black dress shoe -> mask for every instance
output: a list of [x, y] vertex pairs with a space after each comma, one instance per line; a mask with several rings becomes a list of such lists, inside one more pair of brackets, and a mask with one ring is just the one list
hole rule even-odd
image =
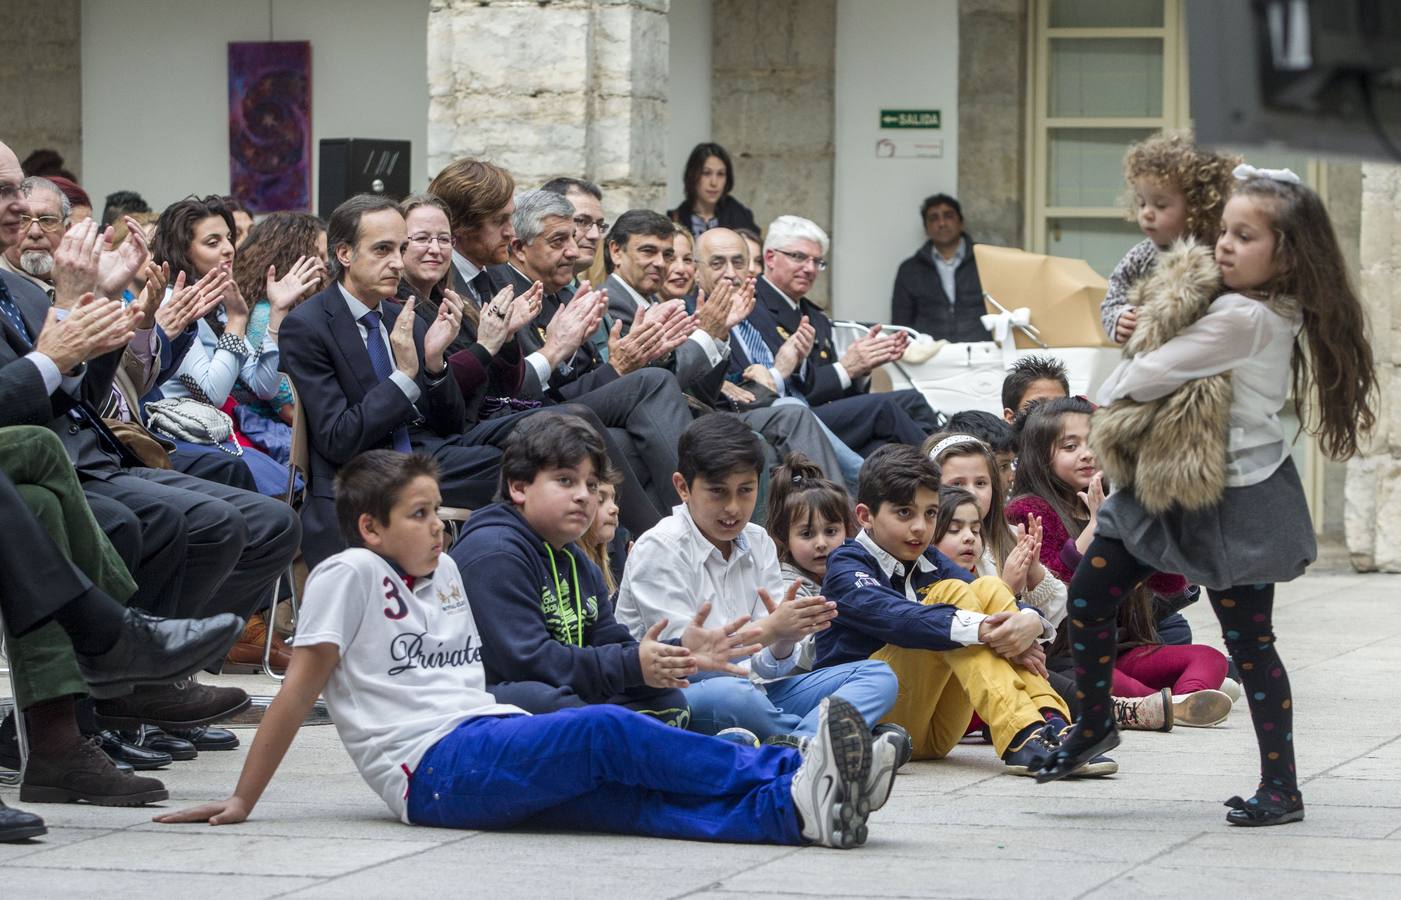
[[194, 760], [198, 755], [198, 751], [192, 742], [165, 732], [161, 729], [147, 726], [140, 729], [138, 743], [140, 747], [153, 751], [167, 754], [175, 760], [180, 761]]
[[105, 653], [93, 656], [76, 654], [78, 665], [93, 697], [102, 698], [124, 695], [134, 686], [170, 683], [221, 661], [243, 630], [245, 621], [229, 612], [204, 619], [163, 619], [150, 616], [133, 609], [127, 609], [117, 643]]
[[42, 819], [38, 816], [21, 810], [9, 808], [0, 800], [0, 843], [14, 843], [47, 834], [47, 829]]
[[168, 753], [126, 741], [120, 733], [109, 730], [104, 730], [96, 735], [102, 750], [115, 763], [126, 763], [134, 770], [144, 771], [162, 768], [171, 764], [173, 757]]
[[166, 731], [169, 736], [182, 739], [191, 743], [197, 751], [227, 751], [237, 749], [240, 745], [240, 741], [235, 733], [227, 729], [205, 726], [200, 726], [192, 729], [170, 729]]
[[165, 729], [194, 727], [226, 720], [247, 708], [251, 702], [246, 692], [236, 688], [204, 686], [190, 677], [172, 684], [152, 687], [139, 687], [127, 696], [100, 700], [94, 705], [99, 722], [105, 727], [133, 729], [145, 724]]
[[1258, 792], [1248, 801], [1236, 795], [1223, 804], [1231, 808], [1226, 817], [1229, 824], [1244, 827], [1258, 827], [1279, 825], [1304, 820], [1304, 808], [1301, 797], [1296, 797], [1293, 803], [1272, 800]]

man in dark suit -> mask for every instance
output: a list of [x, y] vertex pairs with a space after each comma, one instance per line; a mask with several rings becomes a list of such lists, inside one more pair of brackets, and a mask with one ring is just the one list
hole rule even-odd
[[281, 324], [279, 345], [285, 369], [296, 387], [308, 427], [310, 462], [308, 498], [303, 507], [304, 555], [311, 566], [343, 548], [334, 510], [334, 481], [337, 468], [365, 450], [380, 448], [426, 452], [438, 461], [444, 504], [472, 509], [489, 503], [495, 492], [501, 454], [495, 447], [462, 443], [467, 411], [461, 391], [448, 368], [444, 352], [460, 328], [461, 309], [445, 298], [432, 325], [393, 302], [383, 302], [395, 295], [403, 271], [402, 250], [406, 243], [405, 221], [392, 200], [374, 195], [359, 195], [338, 206], [329, 219], [327, 238], [335, 284], [300, 304]]
[[892, 296], [891, 324], [907, 326], [936, 338], [956, 342], [987, 341], [990, 335], [980, 320], [986, 311], [981, 284], [971, 240], [965, 232], [961, 207], [956, 199], [946, 194], [936, 194], [925, 199], [921, 206], [921, 215], [928, 240], [913, 256], [902, 262], [897, 271]]
[[[55, 256], [55, 304], [32, 283], [0, 271], [0, 425], [45, 424], [58, 436], [82, 480], [93, 513], [141, 585], [131, 603], [163, 616], [205, 617], [224, 611], [246, 617], [265, 597], [266, 590], [295, 554], [298, 529], [282, 503], [268, 519], [256, 521], [233, 502], [220, 500], [221, 486], [210, 485], [210, 494], [196, 494], [187, 475], [142, 468], [103, 424], [92, 406], [110, 396], [113, 376], [124, 348], [133, 335], [136, 313], [114, 299], [145, 261], [144, 242], [136, 238], [123, 253], [107, 255], [94, 223], [80, 223], [65, 236]], [[42, 764], [25, 777], [31, 792], [92, 802], [149, 802], [151, 791], [125, 782], [99, 752], [60, 740], [74, 724], [70, 695], [30, 706], [40, 743], [50, 740]], [[100, 701], [96, 712], [116, 725], [157, 724], [177, 728], [223, 718], [246, 706], [249, 698], [237, 688], [213, 688], [190, 681], [178, 686], [140, 688], [126, 696]], [[12, 151], [0, 143], [0, 252], [16, 241], [29, 206], [19, 191], [20, 169]], [[241, 561], [247, 568], [233, 577], [229, 572]]]
[[517, 336], [526, 357], [525, 377], [520, 394], [523, 399], [578, 403], [592, 410], [616, 441], [661, 516], [678, 502], [671, 480], [676, 464], [676, 443], [691, 417], [677, 380], [669, 371], [648, 365], [687, 339], [688, 319], [682, 310], [625, 336], [619, 324], [603, 350], [590, 340], [581, 318], [585, 310], [578, 306], [570, 287], [578, 254], [572, 202], [558, 194], [541, 190], [522, 193], [514, 211], [510, 264], [490, 268], [493, 277], [522, 291], [538, 280], [545, 290], [541, 311]]
[[756, 284], [756, 307], [749, 319], [774, 354], [807, 318], [815, 333], [812, 349], [798, 370], [789, 380], [790, 392], [803, 395], [817, 415], [848, 446], [865, 456], [884, 444], [894, 442], [919, 445], [928, 434], [941, 428], [943, 419], [916, 390], [869, 393], [869, 372], [902, 356], [907, 342], [905, 334], [883, 335], [878, 328], [852, 343], [839, 359], [836, 350], [831, 319], [805, 296], [826, 264], [827, 236], [813, 221], [794, 216], [781, 216], [770, 224], [764, 246], [765, 273]]

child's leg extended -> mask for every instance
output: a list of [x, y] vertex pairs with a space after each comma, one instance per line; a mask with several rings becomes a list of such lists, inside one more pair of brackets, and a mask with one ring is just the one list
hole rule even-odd
[[538, 716], [474, 719], [443, 738], [424, 756], [412, 778], [409, 794], [409, 818], [416, 824], [446, 827], [495, 829], [510, 827], [539, 816], [553, 826], [685, 838], [797, 844], [800, 834], [790, 792], [791, 778], [802, 759], [796, 751], [773, 747], [753, 749], [668, 727], [653, 719], [615, 706], [599, 705]]
[[1274, 586], [1266, 584], [1209, 591], [1211, 602], [1221, 624], [1226, 646], [1239, 670], [1259, 745], [1262, 777], [1261, 791], [1255, 795], [1259, 802], [1291, 807], [1299, 802], [1292, 736], [1292, 698], [1289, 680], [1276, 649], [1272, 623]]
[[[1135, 647], [1121, 655], [1117, 661], [1114, 682], [1116, 696], [1146, 696], [1154, 690], [1167, 687], [1177, 696], [1204, 690], [1219, 690], [1228, 668], [1227, 658], [1214, 648], [1205, 645], [1188, 644], [1184, 645], [1148, 645]], [[1119, 689], [1122, 673], [1151, 690], [1142, 693], [1126, 692]]]
[[1122, 542], [1112, 538], [1096, 537], [1090, 544], [1069, 585], [1069, 636], [1077, 683], [1077, 697], [1081, 705], [1080, 728], [1086, 737], [1096, 740], [1115, 725], [1110, 695], [1117, 643], [1116, 613], [1122, 600], [1152, 570], [1134, 558]]
[[851, 703], [863, 717], [868, 727], [873, 727], [889, 712], [895, 702], [899, 685], [896, 675], [887, 664], [878, 660], [861, 660], [840, 665], [822, 668], [806, 674], [791, 677], [764, 686], [769, 700], [783, 712], [802, 716], [802, 720], [792, 733], [807, 736], [816, 735], [820, 715], [821, 700], [828, 696], [839, 696]]

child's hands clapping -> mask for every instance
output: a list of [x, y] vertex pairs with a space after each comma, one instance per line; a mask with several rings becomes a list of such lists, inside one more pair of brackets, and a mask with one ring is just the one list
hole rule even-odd
[[1083, 554], [1087, 549], [1093, 538], [1097, 523], [1097, 516], [1105, 498], [1105, 493], [1103, 487], [1103, 472], [1098, 472], [1091, 478], [1087, 491], [1078, 492], [1077, 495], [1089, 512], [1089, 521], [1076, 542], [1077, 549]]
[[1005, 560], [1002, 570], [1002, 578], [1014, 595], [1020, 596], [1027, 587], [1028, 573], [1034, 557], [1033, 550], [1033, 540], [1029, 534], [1023, 534]]

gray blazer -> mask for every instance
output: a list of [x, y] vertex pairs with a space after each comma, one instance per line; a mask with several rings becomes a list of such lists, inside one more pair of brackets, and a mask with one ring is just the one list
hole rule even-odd
[[[713, 404], [718, 396], [719, 387], [728, 371], [729, 363], [728, 356], [712, 367], [704, 348], [694, 341], [687, 340], [671, 354], [653, 364], [673, 371], [683, 391], [707, 403]], [[608, 315], [614, 319], [622, 322], [624, 335], [630, 329], [637, 307], [632, 294], [616, 273], [610, 275], [604, 286], [608, 293]], [[655, 298], [647, 296], [648, 303], [656, 303]]]

